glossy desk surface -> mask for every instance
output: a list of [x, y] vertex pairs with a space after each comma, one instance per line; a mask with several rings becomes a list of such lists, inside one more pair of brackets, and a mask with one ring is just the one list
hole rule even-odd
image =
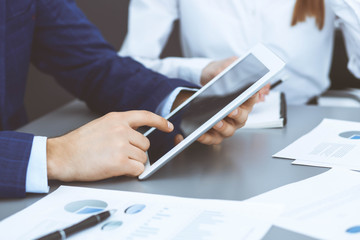
[[[171, 195], [185, 197], [236, 200], [243, 200], [287, 184], [308, 178], [326, 171], [328, 169], [322, 168], [291, 165], [291, 161], [273, 158], [270, 156], [280, 150], [319, 124], [323, 118], [330, 118], [346, 120], [360, 121], [360, 108], [348, 108], [305, 106], [288, 106], [288, 123], [283, 129], [241, 129], [232, 137], [224, 141], [220, 147], [211, 147], [195, 143], [175, 158], [147, 180], [143, 181], [127, 177], [120, 177], [92, 183], [71, 183], [66, 185], [119, 190]], [[63, 134], [97, 117], [97, 115], [89, 111], [83, 102], [74, 101], [61, 108], [23, 127], [18, 130], [51, 137]], [[1, 220], [30, 205], [45, 195], [30, 194], [24, 199], [12, 199], [0, 200], [0, 220]], [[264, 239], [313, 239], [308, 237], [273, 226]], [[54, 181], [49, 183], [53, 192], [62, 183]]]

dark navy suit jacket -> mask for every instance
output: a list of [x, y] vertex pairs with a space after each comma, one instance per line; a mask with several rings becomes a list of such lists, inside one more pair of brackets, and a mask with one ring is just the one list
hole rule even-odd
[[27, 166], [32, 144], [33, 135], [4, 130], [12, 130], [26, 123], [26, 115], [24, 105], [24, 95], [28, 68], [30, 61], [42, 71], [54, 76], [60, 85], [72, 93], [76, 97], [85, 101], [91, 109], [103, 113], [111, 111], [123, 111], [135, 109], [143, 109], [154, 111], [159, 103], [174, 89], [179, 86], [193, 86], [184, 81], [174, 79], [170, 80], [145, 68], [141, 65], [129, 58], [120, 58], [114, 50], [102, 37], [100, 33], [87, 19], [75, 4], [73, 0], [0, 0], [0, 130], [0, 183], [0, 197], [20, 197], [25, 196], [25, 183]]

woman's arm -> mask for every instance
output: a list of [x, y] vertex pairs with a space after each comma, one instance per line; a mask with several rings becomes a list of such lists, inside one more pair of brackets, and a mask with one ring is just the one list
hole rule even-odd
[[129, 7], [129, 11], [128, 32], [123, 45], [118, 55], [132, 57], [146, 66], [151, 69], [173, 78], [181, 78], [199, 85], [202, 71], [212, 60], [205, 58], [192, 58], [170, 57], [160, 59], [161, 54], [173, 29], [174, 22], [179, 19], [179, 15], [178, 0], [132, 0]]

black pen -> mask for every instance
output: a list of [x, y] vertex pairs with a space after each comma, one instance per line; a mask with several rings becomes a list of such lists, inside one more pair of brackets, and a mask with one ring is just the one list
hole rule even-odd
[[101, 222], [103, 221], [112, 215], [117, 211], [115, 210], [111, 210], [103, 212], [102, 212], [98, 214], [94, 215], [91, 216], [82, 221], [71, 226], [60, 230], [55, 231], [46, 235], [36, 239], [37, 240], [63, 240], [70, 236], [71, 235], [78, 232], [96, 225]]
[[272, 84], [271, 83], [270, 89], [272, 89], [281, 84], [283, 81], [284, 80], [280, 79], [278, 80]]

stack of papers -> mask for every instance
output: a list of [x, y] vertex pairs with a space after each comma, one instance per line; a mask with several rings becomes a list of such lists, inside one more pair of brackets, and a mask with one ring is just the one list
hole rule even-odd
[[360, 204], [360, 173], [348, 170], [340, 169], [332, 169], [327, 172], [308, 179], [281, 187], [248, 200], [249, 202], [256, 203], [280, 204], [285, 207], [284, 213], [276, 220], [275, 225], [293, 231], [321, 239], [347, 240], [360, 239], [360, 222], [359, 218]]
[[286, 125], [286, 106], [285, 95], [282, 93], [274, 91], [270, 91], [269, 95], [266, 96], [264, 102], [260, 102], [254, 105], [253, 109], [249, 115], [246, 123], [243, 128], [280, 128]]
[[360, 170], [360, 123], [356, 122], [328, 119], [324, 119], [317, 127], [307, 134], [297, 140], [279, 152], [273, 155], [273, 157], [290, 159], [295, 160], [292, 164], [326, 167], [341, 167], [354, 170]]
[[1, 238], [9, 240], [16, 239], [32, 239], [37, 238], [56, 230], [64, 228], [81, 221], [90, 216], [105, 210], [116, 209], [116, 213], [106, 220], [88, 229], [75, 234], [71, 239], [126, 239], [130, 240], [143, 239], [230, 239], [252, 239], [262, 239], [276, 218], [280, 215], [282, 208], [277, 206], [254, 203], [232, 201], [183, 198], [167, 196], [117, 191], [62, 186], [56, 191], [22, 211], [4, 220], [0, 224]]

